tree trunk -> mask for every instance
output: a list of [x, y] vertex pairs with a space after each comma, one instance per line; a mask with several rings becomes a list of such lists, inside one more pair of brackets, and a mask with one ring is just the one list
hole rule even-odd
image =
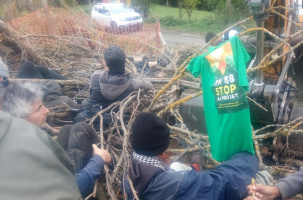
[[179, 18], [182, 19], [183, 18], [183, 14], [182, 5], [183, 4], [182, 0], [180, 0], [178, 1], [179, 11]]
[[227, 14], [226, 12], [227, 18], [226, 16], [227, 22], [228, 23], [230, 23], [230, 20], [228, 20], [232, 18], [230, 17], [231, 15], [232, 5], [231, 0], [226, 0], [226, 10]]

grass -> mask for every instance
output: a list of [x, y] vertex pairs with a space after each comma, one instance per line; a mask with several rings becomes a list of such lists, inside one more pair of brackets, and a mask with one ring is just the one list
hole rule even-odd
[[[194, 10], [190, 19], [189, 20], [185, 9], [182, 10], [184, 14], [182, 19], [179, 18], [179, 8], [177, 8], [153, 4], [150, 10], [149, 18], [145, 19], [146, 23], [150, 22], [154, 22], [156, 19], [160, 19], [162, 29], [169, 29], [177, 31], [188, 32], [193, 33], [204, 34], [211, 31], [214, 32], [221, 32], [233, 24], [226, 23], [226, 17], [223, 11], [211, 12], [206, 11]], [[239, 15], [245, 18], [241, 13], [234, 13], [229, 19], [236, 21], [238, 21]], [[248, 22], [244, 24], [246, 27], [250, 27], [254, 26], [254, 22]], [[241, 30], [241, 27], [238, 28]]]
[[149, 18], [145, 19], [145, 22], [153, 22], [157, 19], [160, 19], [162, 29], [174, 30], [176, 31], [189, 32], [193, 33], [204, 34], [207, 32], [211, 31], [215, 32], [219, 32], [225, 29], [229, 25], [224, 25], [218, 22], [216, 19], [215, 13], [206, 11], [194, 10], [190, 19], [189, 20], [185, 9], [182, 10], [184, 14], [182, 19], [179, 18], [179, 8], [165, 6], [153, 4], [150, 10]]
[[90, 4], [86, 4], [86, 5], [75, 6], [72, 8], [76, 11], [81, 11], [81, 9], [86, 13], [90, 15], [91, 11], [91, 9], [89, 5]]
[[[211, 31], [214, 32], [221, 32], [226, 28], [231, 26], [220, 21], [214, 12], [202, 11], [198, 10], [194, 10], [192, 14], [191, 19], [188, 19], [187, 14], [185, 9], [182, 10], [184, 14], [182, 19], [179, 19], [179, 8], [164, 6], [162, 5], [152, 4], [148, 18], [144, 19], [144, 23], [154, 23], [156, 19], [160, 19], [161, 27], [162, 29], [178, 31], [185, 32], [200, 34], [204, 34]], [[90, 15], [91, 9], [89, 5], [80, 5], [81, 9], [85, 12]], [[72, 9], [80, 11], [80, 7], [76, 6]]]
[[[150, 17], [159, 18], [168, 16], [172, 16], [176, 18], [180, 17], [179, 16], [179, 9], [177, 8], [165, 6], [153, 4], [150, 10]], [[191, 17], [192, 20], [196, 20], [205, 18], [210, 17], [212, 17], [214, 14], [211, 12], [206, 11], [202, 11], [194, 10]], [[187, 15], [185, 10], [183, 9], [184, 14], [183, 18], [186, 19], [187, 19]]]

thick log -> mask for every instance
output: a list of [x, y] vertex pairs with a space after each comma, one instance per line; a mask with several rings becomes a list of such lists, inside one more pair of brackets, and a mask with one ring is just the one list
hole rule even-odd
[[56, 66], [53, 66], [49, 61], [48, 63], [47, 59], [43, 59], [32, 50], [32, 48], [27, 45], [25, 40], [21, 38], [23, 37], [20, 35], [10, 27], [6, 25], [3, 21], [0, 20], [0, 33], [5, 33], [6, 37], [12, 39], [8, 39], [10, 42], [15, 41], [16, 45], [22, 48], [22, 51], [26, 52], [33, 62], [37, 64], [50, 66], [54, 68], [56, 68]]
[[[60, 84], [66, 86], [77, 86], [80, 88], [87, 86], [88, 82], [76, 80], [55, 80]], [[186, 89], [196, 89], [200, 90], [201, 89], [199, 83], [192, 82], [183, 80], [180, 80], [176, 82], [179, 83], [180, 86]], [[142, 78], [142, 80], [147, 80], [154, 84], [164, 84], [168, 83], [170, 79], [168, 78]], [[12, 82], [19, 81], [27, 81], [39, 83], [40, 82], [46, 81], [46, 79], [23, 79], [11, 78], [8, 80]]]

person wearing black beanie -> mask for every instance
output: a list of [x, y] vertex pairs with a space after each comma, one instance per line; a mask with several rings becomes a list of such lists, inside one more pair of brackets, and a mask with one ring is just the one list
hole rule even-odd
[[134, 151], [140, 154], [148, 156], [156, 156], [161, 154], [165, 152], [169, 146], [170, 138], [170, 130], [166, 123], [160, 118], [154, 114], [145, 112], [144, 112], [137, 116], [132, 126], [131, 144]]
[[[135, 199], [135, 195], [140, 199], [152, 199], [181, 200], [185, 199], [192, 200], [200, 199], [211, 200], [240, 200], [248, 196], [246, 186], [250, 184], [251, 180], [255, 175], [258, 169], [258, 163], [255, 156], [247, 152], [240, 152], [234, 155], [215, 169], [202, 171], [194, 170], [187, 165], [189, 169], [181, 167], [178, 171], [166, 162], [164, 158], [170, 158], [166, 155], [170, 140], [170, 129], [163, 119], [152, 113], [143, 112], [136, 117], [132, 125], [132, 133], [130, 136], [130, 143], [133, 150], [131, 157], [128, 163], [129, 164], [127, 172], [124, 174], [122, 182], [128, 199]], [[132, 187], [136, 192], [134, 195]], [[178, 165], [184, 165], [179, 162]]]

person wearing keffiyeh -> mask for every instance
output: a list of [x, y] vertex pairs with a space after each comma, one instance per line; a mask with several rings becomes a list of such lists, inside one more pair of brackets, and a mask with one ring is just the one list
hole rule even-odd
[[[143, 112], [137, 116], [132, 125], [132, 133], [130, 138], [130, 142], [133, 150], [133, 153], [130, 159], [130, 165], [128, 173], [124, 174], [122, 182], [126, 192], [128, 199], [134, 199], [134, 195], [131, 189], [131, 185], [133, 186], [139, 199], [149, 200], [159, 199], [163, 200], [178, 199], [194, 199], [217, 200], [233, 200], [242, 199], [247, 196], [246, 186], [250, 184], [251, 180], [255, 175], [258, 169], [258, 163], [256, 157], [250, 153], [244, 152], [238, 153], [234, 155], [227, 161], [223, 163], [213, 170], [198, 171], [185, 169], [184, 171], [176, 171], [170, 167], [169, 158], [172, 154], [167, 151], [170, 140], [170, 130], [166, 122], [154, 114]], [[129, 183], [128, 174], [132, 183]]]

